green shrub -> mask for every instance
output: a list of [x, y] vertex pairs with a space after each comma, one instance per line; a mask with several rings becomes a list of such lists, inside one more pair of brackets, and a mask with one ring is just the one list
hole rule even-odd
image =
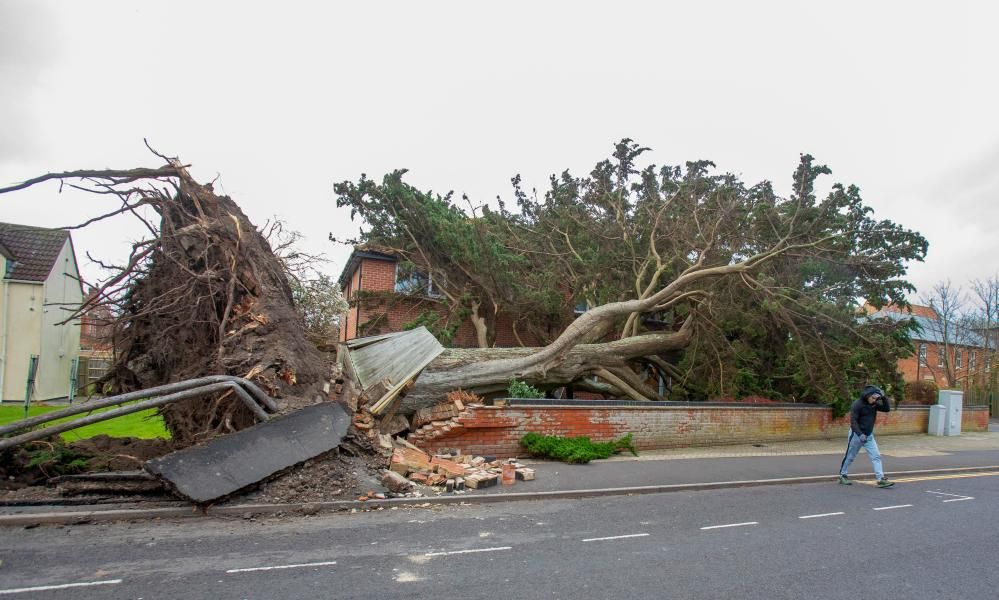
[[939, 389], [934, 381], [924, 381], [918, 381], [906, 382], [904, 387], [903, 398], [904, 403], [909, 404], [931, 405], [937, 402]]
[[37, 468], [48, 477], [77, 473], [86, 469], [87, 465], [87, 457], [65, 445], [60, 443], [44, 443], [45, 448], [30, 450], [28, 454], [30, 458], [27, 464], [27, 468]]
[[508, 388], [507, 393], [509, 398], [526, 398], [524, 399], [540, 398], [544, 398], [544, 393], [532, 386], [516, 379], [512, 379]]
[[535, 433], [527, 433], [519, 442], [534, 456], [556, 459], [568, 463], [578, 464], [587, 463], [595, 459], [603, 459], [623, 450], [629, 450], [634, 456], [638, 455], [630, 433], [617, 440], [609, 442], [593, 442], [586, 436], [568, 438], [556, 436], [546, 436]]

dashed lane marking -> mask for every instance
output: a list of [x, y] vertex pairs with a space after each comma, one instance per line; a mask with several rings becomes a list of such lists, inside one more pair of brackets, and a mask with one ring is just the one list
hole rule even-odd
[[227, 570], [226, 573], [238, 573], [273, 570], [301, 568], [337, 565], [336, 561], [325, 561], [323, 562], [309, 563], [282, 565], [259, 567], [233, 569]]
[[643, 537], [651, 535], [647, 533], [640, 533], [638, 534], [631, 534], [615, 536], [604, 537], [592, 538], [583, 539], [582, 542], [586, 542], [601, 541], [621, 539]]
[[737, 527], [748, 526], [754, 526], [760, 524], [757, 522], [745, 522], [743, 523], [737, 523], [720, 525], [708, 526], [699, 528], [702, 530], [711, 530], [716, 529]]
[[425, 556], [429, 557], [462, 554], [489, 552], [507, 550], [513, 549], [509, 546], [505, 546], [503, 547], [498, 547], [477, 549], [453, 551], [440, 552], [426, 553]]
[[64, 584], [40, 586], [0, 590], [0, 595], [16, 594], [20, 593], [44, 591], [84, 587], [119, 584], [124, 580], [115, 578], [114, 580], [107, 580], [88, 582], [81, 582]]
[[872, 509], [877, 511], [897, 509], [901, 508], [912, 507], [912, 504], [904, 504], [902, 505], [896, 505], [881, 507], [876, 507]]
[[846, 514], [843, 512], [834, 512], [830, 513], [817, 514], [800, 516], [799, 515], [798, 519], [807, 519], [827, 517], [832, 516], [836, 516]]

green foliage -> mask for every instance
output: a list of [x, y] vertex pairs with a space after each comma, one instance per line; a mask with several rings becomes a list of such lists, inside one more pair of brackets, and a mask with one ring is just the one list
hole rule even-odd
[[874, 322], [859, 316], [858, 297], [877, 307], [890, 303], [904, 306], [912, 285], [904, 279], [908, 263], [924, 259], [928, 242], [919, 234], [890, 221], [875, 219], [856, 186], [835, 183], [823, 198], [816, 192], [819, 179], [832, 171], [805, 153], [791, 176], [792, 194], [781, 198], [768, 180], [751, 186], [732, 173], [718, 172], [709, 160], [690, 161], [682, 165], [639, 165], [648, 149], [626, 138], [614, 145], [613, 155], [582, 176], [565, 171], [550, 178], [548, 190], [541, 194], [523, 186], [520, 176], [513, 177], [513, 202], [499, 201], [498, 209], [476, 208], [466, 198], [460, 207], [451, 196], [419, 191], [402, 181], [405, 171], [392, 172], [378, 184], [362, 176], [358, 183], [344, 182], [335, 186], [338, 206], [348, 206], [366, 225], [359, 241], [387, 247], [444, 283], [449, 324], [461, 309], [481, 316], [490, 332], [488, 342], [494, 343], [496, 315], [504, 314], [523, 332], [544, 343], [553, 340], [571, 323], [576, 303], [592, 306], [635, 299], [662, 289], [687, 270], [735, 264], [778, 247], [782, 252], [733, 277], [703, 277], [674, 292], [692, 296], [628, 322], [611, 323], [616, 330], [587, 341], [675, 331], [692, 314], [693, 340], [688, 346], [657, 355], [671, 367], [672, 397], [692, 400], [757, 395], [779, 400], [829, 404], [836, 414], [846, 410], [865, 382], [877, 381], [887, 388], [902, 390], [895, 362], [912, 351], [905, 323]]
[[460, 307], [454, 315], [443, 316], [437, 311], [433, 309], [422, 310], [414, 319], [401, 325], [403, 330], [409, 330], [424, 326], [444, 347], [452, 347], [454, 338], [464, 319], [468, 317], [468, 310]]
[[87, 457], [60, 443], [54, 444], [46, 444], [41, 447], [28, 451], [29, 459], [27, 468], [37, 468], [50, 477], [57, 475], [63, 475], [77, 473], [87, 469]]
[[540, 398], [544, 398], [544, 393], [527, 383], [513, 378], [510, 382], [507, 392], [507, 398], [523, 398], [527, 399]]
[[546, 436], [531, 432], [522, 437], [520, 443], [534, 456], [554, 459], [573, 464], [586, 463], [596, 459], [605, 459], [618, 452], [627, 450], [637, 457], [638, 454], [632, 440], [631, 432], [616, 441], [597, 443], [591, 441], [589, 437], [576, 437], [568, 438], [556, 436]]

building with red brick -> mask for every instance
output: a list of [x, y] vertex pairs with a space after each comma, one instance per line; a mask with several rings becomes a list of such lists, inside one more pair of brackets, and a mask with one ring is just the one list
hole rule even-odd
[[[86, 390], [88, 386], [101, 378], [110, 367], [113, 353], [112, 323], [114, 318], [110, 307], [105, 304], [97, 304], [84, 312], [80, 318], [80, 359], [78, 375], [78, 384], [81, 389]], [[90, 287], [87, 293], [87, 302], [92, 302], [97, 293], [96, 288]]]
[[[866, 304], [865, 309], [872, 318], [885, 317], [896, 320], [911, 319], [919, 326], [909, 335], [916, 350], [911, 356], [899, 360], [898, 369], [906, 382], [932, 382], [940, 389], [951, 388], [968, 389], [984, 379], [991, 371], [990, 359], [986, 354], [984, 339], [978, 332], [969, 330], [955, 323], [945, 323], [931, 307], [912, 305], [908, 310], [888, 305], [879, 311]], [[953, 384], [948, 380], [953, 378]]]
[[[341, 323], [339, 337], [340, 341], [403, 330], [418, 319], [432, 313], [443, 323], [450, 318], [447, 306], [431, 275], [406, 267], [392, 254], [359, 245], [353, 250], [338, 281], [344, 297], [348, 302], [349, 308]], [[527, 335], [515, 333], [511, 315], [501, 313], [496, 317], [496, 347], [536, 346], [538, 341]], [[478, 347], [476, 332], [470, 320], [466, 319], [458, 325], [450, 344], [454, 347]]]

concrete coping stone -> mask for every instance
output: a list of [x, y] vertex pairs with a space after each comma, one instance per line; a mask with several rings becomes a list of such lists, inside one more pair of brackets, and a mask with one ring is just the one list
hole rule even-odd
[[[644, 401], [622, 400], [579, 400], [557, 399], [505, 399], [507, 407], [497, 407], [486, 404], [484, 408], [493, 408], [540, 407], [557, 409], [562, 408], [637, 408], [692, 409], [770, 410], [830, 410], [830, 406], [805, 403], [759, 403], [713, 402]], [[928, 411], [930, 405], [903, 405], [893, 410]], [[979, 407], [965, 407], [966, 410]]]

